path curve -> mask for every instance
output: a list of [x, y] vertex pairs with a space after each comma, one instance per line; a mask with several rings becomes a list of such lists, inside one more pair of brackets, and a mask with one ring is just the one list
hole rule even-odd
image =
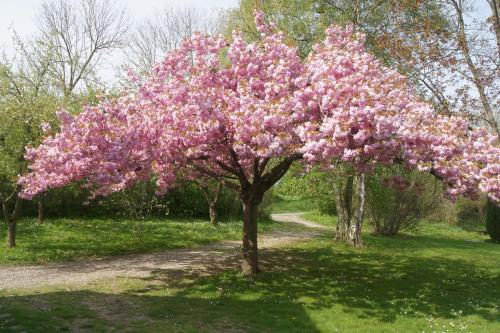
[[[82, 284], [97, 280], [116, 277], [147, 277], [156, 272], [172, 272], [187, 271], [208, 272], [216, 268], [238, 267], [241, 241], [224, 241], [203, 246], [166, 251], [157, 253], [116, 256], [102, 259], [41, 265], [10, 267], [0, 267], [0, 290], [37, 287], [66, 284]], [[274, 231], [259, 238], [260, 248], [265, 249], [276, 247], [289, 243], [307, 240], [319, 234], [320, 229], [328, 229], [323, 226], [306, 220], [301, 217], [301, 213], [281, 213], [271, 215], [273, 219], [279, 222], [300, 224], [312, 230], [289, 231], [283, 230]]]
[[303, 212], [288, 212], [286, 213], [277, 213], [271, 214], [271, 218], [276, 221], [281, 222], [289, 222], [302, 225], [309, 228], [319, 229], [323, 229], [325, 230], [330, 229], [329, 227], [313, 222], [303, 218]]

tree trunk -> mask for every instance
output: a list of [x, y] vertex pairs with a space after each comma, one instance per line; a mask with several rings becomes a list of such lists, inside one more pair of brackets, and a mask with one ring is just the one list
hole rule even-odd
[[17, 220], [12, 220], [7, 223], [8, 228], [7, 231], [7, 246], [8, 248], [12, 248], [16, 246], [16, 236]]
[[215, 203], [213, 203], [213, 202], [209, 204], [209, 212], [211, 224], [214, 226], [217, 226], [218, 223], [217, 218], [217, 211]]
[[210, 221], [213, 226], [215, 226], [218, 224], [217, 215], [217, 204], [220, 193], [222, 189], [222, 182], [219, 182], [216, 187], [211, 189], [210, 184], [202, 182], [197, 181], [193, 182], [201, 189], [205, 197], [207, 203], [209, 207], [209, 211]]
[[[7, 247], [11, 248], [16, 246], [16, 232], [17, 222], [20, 215], [21, 209], [21, 200], [18, 196], [18, 190], [17, 189], [8, 197], [6, 199], [2, 193], [0, 193], [0, 200], [4, 217], [4, 220], [7, 225], [7, 241], [6, 243]], [[8, 202], [13, 199], [14, 201], [14, 207], [12, 212], [9, 211]]]
[[[364, 215], [365, 201], [365, 178], [364, 174], [359, 174], [355, 177], [351, 175], [347, 177], [345, 181], [337, 185], [336, 196], [337, 215], [336, 240], [344, 242], [356, 247], [360, 247], [363, 246], [362, 238], [361, 234]], [[354, 191], [354, 180], [356, 180], [356, 191]], [[354, 194], [356, 195], [355, 200], [353, 200]]]
[[41, 224], [43, 223], [44, 219], [44, 214], [45, 198], [45, 194], [41, 194], [39, 198], [38, 199], [38, 223]]
[[339, 241], [347, 241], [349, 238], [349, 233], [351, 220], [352, 198], [353, 185], [354, 177], [350, 175], [345, 179], [345, 183], [343, 180], [338, 182], [336, 190], [336, 203], [337, 213], [336, 240]]
[[252, 200], [245, 200], [243, 204], [243, 254], [242, 269], [244, 274], [248, 276], [254, 275], [260, 272], [258, 261], [257, 229], [257, 219], [259, 202], [256, 202]]
[[350, 225], [349, 236], [348, 243], [353, 246], [358, 247], [362, 247], [363, 245], [361, 234], [363, 220], [364, 216], [365, 200], [365, 175], [362, 173], [357, 176], [357, 189], [356, 193], [357, 197], [356, 203], [357, 205], [356, 209], [356, 213], [353, 217], [353, 220]]

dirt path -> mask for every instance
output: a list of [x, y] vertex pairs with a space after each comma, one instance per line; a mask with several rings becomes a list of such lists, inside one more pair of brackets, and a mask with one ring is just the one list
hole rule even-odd
[[[176, 272], [183, 271], [208, 273], [215, 268], [226, 268], [239, 266], [239, 254], [241, 241], [226, 241], [199, 247], [173, 250], [158, 253], [135, 255], [117, 256], [100, 260], [84, 261], [33, 266], [8, 267], [0, 268], [0, 290], [66, 284], [81, 284], [102, 279], [116, 277], [147, 277], [156, 272]], [[284, 213], [280, 214], [272, 214], [273, 219], [280, 222], [300, 224], [312, 230], [291, 231], [279, 230], [262, 236], [259, 240], [261, 249], [273, 248], [288, 243], [307, 240], [319, 234], [321, 229], [328, 229], [323, 226], [306, 220], [301, 217], [301, 213]]]

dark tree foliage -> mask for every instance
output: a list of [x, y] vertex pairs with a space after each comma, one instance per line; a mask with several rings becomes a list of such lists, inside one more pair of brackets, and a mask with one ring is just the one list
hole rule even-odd
[[491, 239], [495, 242], [500, 242], [500, 206], [489, 200], [487, 204], [486, 211], [486, 228], [489, 235]]

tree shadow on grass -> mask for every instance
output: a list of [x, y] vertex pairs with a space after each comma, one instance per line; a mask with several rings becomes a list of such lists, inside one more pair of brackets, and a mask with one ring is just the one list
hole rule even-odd
[[[346, 250], [334, 250], [330, 247], [263, 250], [261, 254], [261, 266], [265, 272], [255, 280], [247, 280], [235, 271], [215, 274], [222, 268], [227, 270], [236, 267], [233, 261], [222, 262], [211, 271], [201, 273], [193, 270], [187, 275], [177, 272], [159, 270], [145, 281], [161, 281], [179, 288], [178, 295], [195, 293], [215, 293], [221, 290], [235, 298], [257, 297], [263, 306], [267, 306], [270, 312], [276, 311], [277, 306], [271, 306], [283, 302], [300, 305], [311, 311], [326, 309], [339, 305], [346, 311], [358, 318], [369, 318], [388, 323], [393, 322], [400, 316], [425, 318], [429, 316], [454, 319], [459, 312], [461, 316], [473, 315], [500, 324], [500, 287], [500, 270], [492, 271], [476, 265], [472, 261], [445, 257], [423, 257], [417, 253], [413, 254], [384, 251]], [[453, 241], [445, 246], [469, 251], [468, 245]], [[149, 288], [162, 288], [162, 285], [151, 284]], [[200, 279], [204, 275], [210, 275]]]
[[341, 304], [345, 310], [361, 318], [375, 318], [384, 322], [392, 322], [404, 312], [406, 316], [454, 318], [458, 310], [463, 315], [475, 315], [489, 321], [500, 323], [500, 312], [498, 306], [500, 302], [500, 273], [487, 271], [467, 261], [447, 258], [391, 255], [358, 251], [350, 252], [339, 252], [326, 249], [295, 249], [270, 253], [266, 261], [265, 269], [274, 271], [264, 275], [258, 286], [267, 297], [275, 296], [286, 290], [292, 299], [312, 299], [305, 306], [315, 311]]
[[[163, 282], [178, 289], [177, 295], [189, 296], [194, 293], [205, 295], [222, 293], [231, 299], [254, 298], [260, 302], [260, 307], [266, 309], [266, 313], [282, 315], [282, 306], [301, 306], [307, 311], [320, 311], [340, 305], [344, 311], [355, 318], [368, 318], [387, 323], [394, 322], [400, 316], [419, 318], [435, 317], [451, 319], [461, 316], [476, 316], [493, 323], [500, 324], [500, 312], [498, 306], [500, 302], [500, 271], [488, 271], [470, 261], [444, 257], [422, 257], [417, 253], [413, 255], [361, 250], [336, 251], [328, 247], [312, 248], [262, 250], [261, 261], [264, 273], [255, 280], [247, 280], [236, 271], [226, 271], [235, 267], [234, 261], [227, 261], [201, 273], [193, 269], [186, 276], [186, 271], [159, 270], [145, 281], [150, 283], [145, 289], [130, 291], [134, 293], [164, 288]], [[462, 249], [461, 244], [449, 244]], [[226, 273], [216, 273], [221, 269], [225, 269]]]
[[[258, 332], [320, 332], [300, 304], [282, 303], [279, 309], [271, 312], [261, 306], [261, 300], [243, 300], [221, 295], [212, 298], [188, 296], [181, 293], [169, 296], [145, 295], [129, 293], [113, 294], [90, 291], [60, 291], [35, 295], [11, 296], [0, 300], [0, 332], [15, 332], [22, 330], [29, 332], [199, 332], [225, 332], [229, 333]], [[9, 320], [5, 322], [5, 314]]]

